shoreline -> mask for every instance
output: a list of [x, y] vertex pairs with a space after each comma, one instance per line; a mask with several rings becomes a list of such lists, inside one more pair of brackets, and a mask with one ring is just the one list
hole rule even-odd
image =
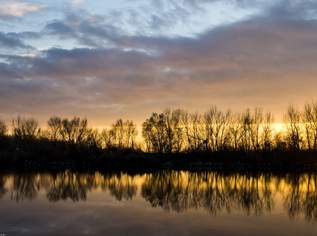
[[294, 153], [286, 152], [273, 152], [265, 153], [261, 152], [247, 153], [230, 152], [212, 153], [189, 153], [167, 154], [141, 153], [143, 152], [120, 153], [122, 152], [113, 153], [104, 151], [101, 156], [87, 157], [80, 156], [77, 158], [73, 156], [66, 157], [46, 158], [36, 155], [32, 159], [32, 154], [20, 157], [13, 153], [14, 158], [3, 158], [0, 153], [0, 171], [60, 171], [67, 170], [92, 172], [90, 171], [113, 172], [121, 171], [124, 172], [149, 172], [167, 170], [193, 171], [251, 172], [275, 172], [279, 173], [288, 172], [292, 173], [305, 172], [317, 172], [317, 153], [309, 152], [298, 152]]

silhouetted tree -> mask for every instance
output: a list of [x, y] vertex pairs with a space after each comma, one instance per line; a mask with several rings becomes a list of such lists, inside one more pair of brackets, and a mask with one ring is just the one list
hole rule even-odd
[[268, 151], [270, 151], [271, 150], [273, 146], [272, 135], [273, 131], [272, 128], [272, 124], [274, 120], [272, 113], [266, 113], [265, 117], [264, 118], [262, 129], [262, 146], [263, 150]]
[[169, 110], [165, 110], [163, 114], [165, 118], [166, 126], [166, 136], [168, 140], [167, 141], [167, 152], [179, 152], [182, 150], [183, 142], [183, 128], [181, 124], [181, 121], [182, 111], [178, 109], [173, 111]]
[[168, 152], [169, 149], [168, 146], [167, 130], [166, 125], [165, 116], [162, 112], [161, 114], [153, 113], [152, 116], [145, 121], [142, 126], [143, 127], [142, 132], [143, 137], [145, 141], [147, 148], [148, 151], [158, 152], [161, 153]]
[[38, 121], [33, 118], [24, 118], [18, 117], [12, 121], [13, 133], [16, 138], [23, 139], [34, 139], [39, 135], [40, 131]]
[[206, 138], [207, 146], [208, 150], [215, 151], [219, 151], [224, 149], [228, 146], [229, 136], [229, 128], [231, 113], [232, 112], [228, 111], [224, 113], [223, 112], [218, 110], [217, 107], [212, 107], [209, 111], [205, 113], [204, 118], [204, 124], [206, 131]]
[[229, 134], [232, 148], [234, 149], [232, 150], [238, 150], [242, 148], [241, 142], [243, 133], [242, 130], [242, 124], [241, 120], [242, 120], [241, 116], [243, 116], [239, 113], [237, 113], [232, 116], [231, 117], [229, 127]]
[[[289, 105], [284, 121], [287, 131], [279, 133], [273, 136], [272, 124], [274, 120], [272, 113], [263, 113], [262, 109], [257, 108], [253, 110], [247, 109], [241, 113], [233, 113], [228, 110], [224, 112], [214, 106], [205, 113], [190, 113], [181, 109], [171, 110], [167, 109], [160, 113], [153, 113], [142, 125], [142, 132], [143, 142], [148, 152], [166, 153], [193, 152], [220, 152], [226, 150], [252, 152], [271, 151], [277, 149], [281, 151], [317, 150], [317, 102], [307, 103], [303, 113]], [[12, 137], [17, 139], [32, 141], [36, 140], [35, 144], [42, 142], [44, 147], [41, 152], [50, 146], [50, 141], [54, 141], [54, 147], [63, 147], [62, 143], [73, 144], [65, 146], [70, 147], [79, 145], [79, 150], [87, 150], [84, 146], [94, 148], [89, 151], [114, 148], [119, 149], [135, 149], [141, 145], [136, 144], [138, 132], [136, 124], [132, 121], [119, 119], [115, 121], [109, 129], [105, 129], [101, 133], [88, 127], [88, 120], [77, 117], [71, 119], [54, 116], [47, 121], [47, 130], [41, 130], [37, 121], [32, 118], [27, 119], [18, 117], [12, 121]], [[15, 150], [21, 150], [20, 147], [29, 147], [32, 151], [37, 150], [38, 145], [33, 145], [29, 142], [24, 142], [28, 144], [22, 146], [23, 142], [16, 142], [20, 146]], [[0, 120], [0, 137], [6, 134], [7, 128], [5, 122]], [[10, 138], [3, 139], [10, 144]], [[1, 142], [3, 146], [7, 146], [7, 142]]]
[[89, 134], [90, 130], [88, 127], [88, 123], [87, 119], [82, 119], [78, 117], [74, 117], [74, 118], [70, 120], [68, 119], [63, 119], [61, 122], [60, 135], [62, 138], [62, 140], [71, 143], [75, 144], [78, 143], [84, 143], [86, 139]]
[[103, 135], [105, 140], [103, 141], [109, 142], [110, 140], [111, 145], [120, 148], [129, 148], [133, 149], [135, 145], [135, 141], [137, 134], [137, 128], [133, 121], [128, 120], [126, 121], [121, 120], [123, 119], [118, 119], [112, 126], [108, 134], [105, 130]]
[[286, 138], [285, 138], [283, 133], [281, 132], [279, 132], [274, 135], [274, 140], [275, 148], [280, 151], [286, 151], [287, 149], [288, 144], [287, 143]]
[[101, 143], [103, 148], [107, 149], [111, 148], [113, 144], [112, 143], [112, 132], [109, 132], [111, 131], [107, 129], [103, 129], [100, 135]]
[[317, 102], [312, 102], [311, 104], [307, 103], [305, 106], [305, 108], [302, 121], [305, 127], [305, 132], [307, 147], [310, 150], [317, 150]]
[[197, 113], [183, 113], [182, 120], [182, 122], [184, 126], [185, 131], [185, 135], [187, 142], [187, 147], [186, 149], [190, 151], [198, 151], [207, 150], [208, 140], [207, 142], [206, 134], [206, 130], [204, 126], [204, 117], [196, 112]]
[[254, 111], [253, 118], [252, 116], [251, 134], [251, 138], [253, 149], [253, 150], [258, 151], [259, 151], [260, 147], [260, 129], [263, 122], [263, 113], [262, 109], [256, 108]]
[[301, 114], [295, 107], [291, 105], [288, 108], [286, 116], [285, 114], [285, 118], [287, 129], [287, 136], [289, 148], [293, 150], [300, 150], [301, 146], [302, 139], [301, 124]]
[[112, 133], [113, 144], [114, 144], [120, 148], [123, 148], [124, 144], [124, 123], [122, 119], [118, 119], [112, 126], [112, 128], [110, 132]]
[[158, 114], [153, 112], [152, 116], [143, 123], [143, 131], [142, 133], [147, 147], [149, 151], [169, 153], [182, 151], [184, 146], [185, 142], [184, 136], [189, 135], [188, 130], [188, 128], [184, 122], [184, 118], [186, 115], [184, 111], [178, 109], [173, 111], [169, 110], [166, 110], [162, 113]]
[[54, 116], [56, 117], [51, 117], [48, 121], [49, 135], [51, 139], [55, 141], [60, 139], [61, 137], [62, 127], [63, 129], [62, 119], [59, 117]]
[[95, 148], [97, 149], [102, 147], [102, 139], [98, 131], [99, 130], [94, 129], [90, 129], [88, 132], [88, 133], [84, 142], [84, 144], [88, 147]]
[[7, 127], [5, 121], [4, 121], [0, 119], [0, 137], [2, 137], [6, 135], [7, 131]]
[[242, 115], [241, 120], [242, 118], [242, 135], [241, 137], [242, 145], [243, 150], [248, 151], [252, 150], [251, 149], [252, 141], [252, 124], [253, 122], [250, 110], [248, 108]]
[[241, 118], [242, 120], [242, 146], [245, 151], [248, 151], [253, 150], [258, 151], [260, 148], [260, 128], [263, 121], [263, 113], [261, 109], [256, 108], [252, 114], [249, 108], [243, 113]]
[[124, 137], [125, 142], [124, 142], [126, 147], [134, 149], [135, 147], [136, 138], [138, 134], [137, 128], [136, 124], [132, 121], [130, 120], [128, 120], [124, 122], [124, 126], [125, 130], [124, 135], [125, 133], [125, 139]]

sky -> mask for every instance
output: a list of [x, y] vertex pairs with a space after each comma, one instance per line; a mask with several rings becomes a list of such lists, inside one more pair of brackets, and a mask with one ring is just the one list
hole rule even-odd
[[153, 112], [159, 112], [167, 108], [180, 108], [192, 111], [205, 111], [214, 104], [223, 109], [229, 108], [236, 112], [247, 108], [260, 107], [275, 114], [276, 119], [280, 119], [289, 104], [300, 106], [317, 98], [317, 0], [102, 0], [0, 0], [0, 118], [9, 119], [18, 115], [36, 117], [42, 122], [54, 115], [66, 117], [79, 116], [88, 118], [91, 124], [98, 127], [108, 124], [117, 118], [132, 119], [140, 123]]

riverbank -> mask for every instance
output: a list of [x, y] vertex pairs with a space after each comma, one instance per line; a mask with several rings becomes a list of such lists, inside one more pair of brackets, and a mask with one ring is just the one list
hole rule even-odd
[[51, 153], [36, 154], [15, 152], [11, 154], [7, 153], [4, 155], [0, 152], [0, 170], [30, 170], [34, 171], [51, 170], [64, 170], [69, 169], [73, 170], [96, 171], [134, 171], [149, 172], [159, 170], [177, 170], [200, 171], [210, 170], [215, 171], [250, 171], [254, 172], [258, 171], [283, 172], [317, 172], [317, 153], [309, 152], [280, 152], [276, 151], [268, 152], [236, 152], [190, 153], [164, 154], [146, 153], [138, 151], [100, 151], [100, 153], [89, 153], [77, 152], [69, 153], [69, 151], [56, 156]]

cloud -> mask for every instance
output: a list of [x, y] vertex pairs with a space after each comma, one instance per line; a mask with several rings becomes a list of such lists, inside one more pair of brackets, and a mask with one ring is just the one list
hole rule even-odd
[[[200, 35], [212, 30], [236, 24], [251, 19], [258, 19], [262, 18], [267, 21], [282, 20], [303, 20], [316, 14], [317, 4], [309, 0], [298, 1], [290, 0], [267, 1], [261, 0], [252, 1], [246, 0], [232, 0], [174, 1], [158, 0], [160, 1], [149, 1], [148, 4], [143, 4], [137, 9], [132, 8], [112, 11], [108, 12], [104, 15], [91, 14], [86, 11], [80, 11], [80, 13], [69, 12], [64, 19], [59, 19], [48, 23], [44, 32], [62, 39], [69, 39], [76, 40], [81, 46], [96, 47], [106, 47], [121, 46], [124, 44], [129, 45], [134, 38], [143, 38], [156, 40], [158, 38], [196, 38]], [[214, 8], [216, 10], [206, 10]]]
[[[46, 28], [51, 35], [61, 36], [64, 40], [65, 36], [76, 38], [81, 45], [92, 46], [96, 47], [98, 45], [103, 46], [109, 43], [114, 44], [124, 36], [137, 36], [160, 37], [174, 38], [179, 37], [195, 37], [201, 33], [221, 25], [228, 24], [246, 19], [259, 12], [250, 3], [251, 7], [243, 6], [243, 7], [231, 0], [217, 1], [169, 1], [165, 0], [151, 1], [142, 1], [138, 0], [134, 2], [134, 6], [128, 5], [127, 1], [122, 1], [122, 7], [119, 9], [111, 8], [112, 3], [106, 11], [102, 14], [98, 9], [94, 9], [76, 10], [68, 12], [65, 18], [56, 20], [49, 23]], [[104, 4], [99, 3], [101, 7]]]
[[99, 16], [69, 14], [68, 14], [65, 20], [56, 20], [47, 24], [44, 30], [45, 33], [49, 35], [55, 36], [62, 39], [74, 39], [82, 45], [86, 46], [99, 47], [103, 47], [107, 44], [112, 43], [116, 44], [116, 41], [119, 40], [120, 34], [117, 28], [110, 25], [111, 24], [106, 23], [104, 17]]
[[19, 38], [18, 34], [6, 33], [0, 32], [0, 49], [2, 48], [19, 49], [31, 49], [32, 47], [26, 44]]
[[[225, 108], [230, 107], [236, 110], [250, 106], [261, 106], [281, 116], [281, 107], [285, 107], [290, 103], [301, 103], [316, 98], [317, 54], [317, 22], [312, 16], [308, 18], [306, 13], [311, 12], [316, 8], [313, 3], [294, 1], [281, 1], [273, 6], [270, 5], [263, 14], [229, 24], [219, 26], [201, 33], [194, 37], [166, 37], [161, 35], [129, 34], [109, 24], [105, 16], [84, 15], [85, 17], [70, 14], [63, 20], [56, 20], [48, 24], [42, 33], [52, 36], [58, 36], [61, 40], [74, 39], [81, 43], [81, 48], [64, 49], [60, 48], [51, 48], [31, 57], [19, 55], [0, 55], [0, 92], [2, 113], [11, 114], [15, 112], [26, 113], [43, 116], [52, 113], [64, 115], [79, 115], [91, 117], [95, 124], [102, 124], [120, 116], [128, 117], [140, 121], [150, 112], [168, 107], [183, 107], [193, 111], [206, 109], [213, 103]], [[23, 41], [2, 40], [13, 47], [23, 47]], [[14, 37], [18, 39], [31, 36], [27, 34], [3, 34], [3, 38]], [[198, 4], [202, 1], [192, 1], [187, 4]], [[243, 5], [251, 1], [243, 0]]]
[[41, 5], [30, 3], [15, 0], [11, 1], [9, 1], [3, 0], [5, 1], [0, 1], [0, 17], [22, 17], [26, 14], [28, 13], [40, 11], [42, 8], [43, 10], [43, 6]]
[[[106, 116], [110, 119], [127, 113], [133, 118], [145, 115], [153, 110], [159, 110], [165, 107], [185, 107], [191, 109], [205, 109], [212, 104], [218, 104], [224, 107], [238, 108], [258, 105], [279, 113], [282, 105], [286, 106], [290, 102], [302, 102], [315, 96], [317, 70], [315, 64], [317, 57], [317, 22], [287, 21], [281, 19], [272, 21], [259, 18], [212, 30], [201, 35], [198, 39], [182, 38], [173, 39], [146, 37], [125, 37], [126, 43], [131, 45], [132, 51], [121, 48], [104, 49], [106, 48], [51, 49], [44, 52], [38, 57], [7, 57], [8, 68], [24, 78], [18, 82], [12, 79], [9, 87], [15, 96], [13, 100], [20, 99], [19, 105], [25, 104], [28, 109], [39, 111], [39, 107], [49, 106], [51, 112], [63, 110], [72, 113], [91, 114], [95, 117], [102, 117]], [[155, 50], [159, 54], [152, 54], [133, 49], [133, 47], [142, 47]], [[46, 96], [34, 105], [36, 100], [34, 94]], [[21, 86], [26, 88], [21, 93]]]
[[71, 4], [74, 6], [78, 7], [82, 5], [85, 1], [86, 0], [71, 0]]

